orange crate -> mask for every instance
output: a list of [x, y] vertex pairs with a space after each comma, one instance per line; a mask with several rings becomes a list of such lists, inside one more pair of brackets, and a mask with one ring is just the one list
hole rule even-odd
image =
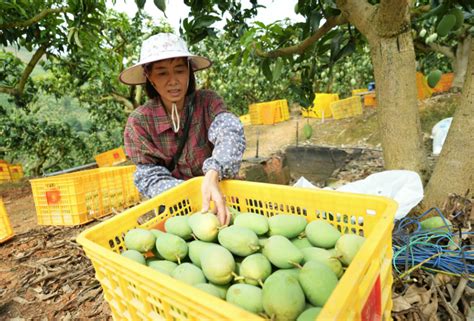
[[2, 243], [10, 239], [14, 236], [14, 232], [11, 226], [9, 218], [6, 212], [4, 204], [1, 198], [0, 199], [0, 243]]
[[434, 92], [444, 92], [448, 91], [451, 88], [454, 76], [454, 74], [452, 73], [445, 73], [444, 75], [443, 73], [439, 81], [434, 88], [433, 87]]
[[84, 224], [100, 217], [110, 214], [115, 211], [120, 211], [140, 201], [140, 196], [133, 182], [133, 174], [135, 170], [135, 165], [118, 167], [102, 168], [30, 180], [39, 225], [77, 225]]
[[9, 164], [9, 169], [12, 182], [13, 181], [17, 181], [21, 180], [24, 176], [24, 174], [23, 169], [21, 164], [11, 164], [10, 166]]
[[0, 163], [0, 183], [4, 182], [8, 182], [11, 181], [11, 175], [9, 169], [9, 164], [5, 162], [6, 163]]
[[[363, 235], [368, 238], [346, 271], [316, 320], [323, 321], [378, 320], [383, 319], [390, 320], [392, 304], [392, 232], [394, 217], [397, 206], [393, 200], [383, 197], [313, 189], [231, 180], [224, 180], [220, 185], [228, 205], [242, 212], [252, 212], [267, 216], [282, 213], [305, 216], [308, 221], [325, 220], [345, 233], [354, 233]], [[150, 268], [128, 259], [118, 254], [125, 249], [124, 236], [129, 230], [137, 227], [150, 228], [158, 226], [171, 216], [188, 215], [200, 210], [202, 205], [201, 189], [202, 177], [191, 179], [110, 219], [82, 232], [77, 239], [92, 262], [114, 320], [154, 320], [161, 319], [181, 321], [188, 320], [265, 320], [258, 316]], [[158, 215], [160, 206], [164, 206], [164, 212]]]
[[375, 93], [373, 93], [364, 96], [364, 106], [367, 107], [375, 107], [376, 105], [376, 97]]
[[95, 156], [95, 159], [98, 165], [98, 167], [107, 167], [116, 165], [126, 161], [126, 157], [124, 151], [122, 147], [118, 147], [120, 148], [113, 149]]
[[330, 108], [334, 119], [340, 119], [344, 118], [351, 117], [362, 114], [362, 104], [360, 96], [354, 96], [352, 97], [336, 101], [330, 104]]

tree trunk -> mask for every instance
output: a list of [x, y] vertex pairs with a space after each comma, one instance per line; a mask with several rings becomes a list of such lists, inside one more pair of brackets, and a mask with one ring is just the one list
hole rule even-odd
[[418, 172], [423, 179], [427, 174], [427, 160], [422, 141], [422, 136], [417, 101], [415, 54], [410, 28], [409, 8], [410, 0], [382, 0], [378, 6], [371, 5], [365, 0], [336, 0], [337, 5], [349, 22], [353, 24], [368, 40], [370, 47], [376, 85], [376, 96], [378, 108], [378, 120], [386, 169], [404, 169]]
[[427, 166], [426, 155], [423, 147], [421, 127], [417, 103], [415, 53], [411, 35], [409, 31], [390, 38], [372, 37], [369, 41], [376, 85], [376, 96], [378, 108], [378, 123], [381, 136], [385, 165], [385, 169], [405, 169], [417, 172], [423, 177], [427, 174]]
[[435, 206], [440, 207], [447, 197], [449, 193], [455, 193], [463, 195], [469, 190], [472, 198], [474, 190], [474, 81], [473, 77], [474, 71], [474, 42], [471, 38], [466, 77], [464, 80], [463, 92], [460, 105], [456, 109], [449, 131], [437, 163], [430, 180], [425, 189], [425, 196], [423, 202], [423, 208], [428, 209]]
[[452, 87], [462, 89], [466, 75], [469, 54], [469, 50], [472, 38], [469, 34], [468, 36], [458, 42], [458, 45], [456, 49], [456, 53], [452, 64], [453, 68], [454, 76]]

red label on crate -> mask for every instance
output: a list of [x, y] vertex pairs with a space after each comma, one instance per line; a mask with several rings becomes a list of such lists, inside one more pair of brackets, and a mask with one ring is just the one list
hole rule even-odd
[[0, 172], [3, 172], [3, 167], [0, 167]]
[[381, 303], [381, 288], [380, 275], [378, 275], [375, 283], [369, 295], [361, 313], [361, 321], [377, 321], [382, 320]]
[[18, 173], [18, 169], [16, 168], [12, 169], [13, 172]]
[[113, 154], [114, 159], [119, 159], [120, 157], [119, 153], [117, 152]]
[[46, 192], [46, 198], [48, 205], [50, 205], [57, 204], [61, 199], [61, 195], [59, 190], [52, 190]]

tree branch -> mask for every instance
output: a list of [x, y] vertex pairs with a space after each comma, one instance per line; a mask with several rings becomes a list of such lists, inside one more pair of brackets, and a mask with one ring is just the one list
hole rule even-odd
[[15, 87], [5, 86], [0, 86], [0, 93], [3, 93], [11, 95], [16, 95], [17, 93], [17, 89]]
[[449, 47], [440, 45], [440, 44], [435, 43], [431, 43], [427, 44], [424, 42], [420, 40], [416, 39], [414, 39], [414, 43], [415, 47], [425, 53], [427, 53], [431, 51], [435, 51], [442, 54], [453, 61], [455, 58], [455, 54], [453, 50]]
[[264, 57], [273, 58], [285, 56], [289, 56], [295, 54], [299, 54], [303, 53], [306, 49], [318, 40], [333, 28], [338, 25], [341, 25], [347, 23], [347, 20], [341, 15], [328, 18], [324, 24], [317, 31], [297, 45], [292, 46], [271, 51], [265, 52], [257, 48], [256, 47], [256, 52], [257, 56]]
[[45, 53], [49, 45], [49, 43], [43, 43], [34, 54], [31, 59], [27, 66], [25, 68], [22, 75], [20, 80], [17, 86], [17, 93], [19, 94], [23, 93], [24, 88], [28, 79], [34, 68], [38, 62]]
[[366, 36], [368, 36], [375, 33], [374, 27], [372, 23], [373, 17], [376, 12], [375, 6], [371, 5], [365, 0], [336, 0], [337, 7], [342, 11], [342, 13], [352, 25], [354, 25], [360, 32]]
[[115, 92], [111, 92], [110, 95], [101, 97], [101, 101], [109, 100], [113, 99], [115, 101], [120, 103], [125, 106], [126, 110], [130, 112], [134, 110], [134, 106], [132, 102], [126, 97], [122, 95]]
[[61, 8], [51, 8], [45, 9], [41, 12], [35, 16], [27, 20], [23, 21], [17, 21], [1, 24], [0, 25], [0, 30], [15, 28], [23, 28], [31, 25], [41, 20], [48, 15], [58, 13], [65, 12], [69, 10], [69, 7], [65, 7]]

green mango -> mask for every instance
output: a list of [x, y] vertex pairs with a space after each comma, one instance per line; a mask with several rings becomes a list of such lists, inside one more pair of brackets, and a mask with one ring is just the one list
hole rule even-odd
[[302, 216], [289, 214], [280, 214], [273, 216], [268, 219], [269, 227], [269, 232], [270, 236], [275, 235], [281, 235], [289, 239], [291, 239], [297, 236], [304, 231], [307, 224], [306, 218]]
[[339, 278], [343, 275], [343, 270], [341, 262], [333, 255], [328, 251], [324, 249], [315, 247], [310, 247], [308, 248], [301, 249], [304, 257], [304, 262], [312, 261], [314, 260], [322, 263], [329, 267], [336, 275]]
[[173, 271], [173, 270], [179, 265], [174, 262], [165, 260], [151, 260], [146, 263], [149, 267], [158, 271], [165, 274], [170, 275]]
[[125, 235], [124, 240], [125, 247], [130, 250], [135, 250], [144, 253], [154, 248], [156, 238], [153, 233], [149, 230], [144, 229], [140, 228], [130, 229]]
[[272, 268], [270, 262], [263, 254], [257, 253], [247, 256], [242, 262], [239, 271], [240, 276], [244, 277], [244, 282], [248, 284], [255, 285], [262, 284], [265, 280], [272, 272]]
[[341, 235], [341, 233], [334, 226], [327, 222], [323, 220], [314, 220], [307, 225], [305, 231], [306, 236], [310, 242], [312, 244], [317, 247], [326, 248], [333, 248]]
[[217, 216], [213, 213], [202, 213], [198, 212], [190, 216], [188, 220], [189, 225], [191, 228], [194, 236], [200, 240], [208, 242], [211, 242], [215, 240], [219, 231], [220, 224]]
[[302, 269], [300, 270], [298, 278], [300, 284], [308, 301], [316, 307], [322, 307], [326, 302], [336, 287], [338, 282], [338, 279], [335, 273], [328, 267], [324, 264], [317, 261], [310, 261], [305, 263]]
[[205, 248], [209, 246], [213, 246], [218, 245], [210, 242], [206, 242], [198, 240], [195, 240], [188, 243], [188, 255], [190, 259], [193, 264], [201, 268], [201, 264], [200, 257]]
[[145, 265], [146, 263], [145, 256], [144, 258], [143, 254], [136, 250], [126, 250], [122, 252], [121, 255], [134, 261]]
[[303, 290], [300, 285], [298, 279], [289, 273], [274, 273], [268, 277], [263, 286], [262, 293], [262, 299], [264, 311], [272, 320], [283, 321], [295, 320], [303, 311], [305, 307], [305, 296]]
[[361, 236], [354, 234], [345, 234], [340, 237], [336, 243], [335, 247], [338, 259], [341, 261], [344, 266], [348, 266], [352, 261], [362, 246], [365, 240], [365, 238]]
[[301, 313], [296, 320], [297, 321], [312, 321], [316, 320], [317, 316], [318, 316], [322, 309], [323, 308], [315, 307], [310, 307]]
[[201, 269], [198, 267], [190, 263], [182, 263], [175, 268], [171, 273], [171, 277], [191, 285], [202, 283], [206, 283], [206, 279]]
[[427, 77], [427, 82], [430, 88], [434, 88], [437, 84], [441, 78], [442, 74], [443, 73], [439, 70], [435, 70], [431, 72], [430, 72]]
[[258, 314], [263, 312], [262, 289], [256, 286], [251, 285], [247, 284], [233, 284], [228, 290], [226, 296], [226, 301], [230, 303], [234, 304], [248, 311], [253, 313]]
[[445, 14], [440, 20], [436, 28], [436, 33], [441, 37], [445, 36], [453, 29], [457, 22], [456, 16], [453, 14]]
[[185, 241], [181, 237], [169, 233], [165, 233], [156, 239], [156, 248], [160, 256], [167, 260], [180, 263], [183, 258], [185, 258], [188, 252], [188, 247]]
[[241, 256], [247, 256], [254, 253], [260, 249], [259, 240], [257, 234], [253, 230], [243, 227], [235, 225], [231, 225], [220, 230], [218, 234], [218, 240], [220, 244], [226, 248], [231, 252], [236, 255]]
[[302, 262], [303, 256], [302, 252], [285, 237], [280, 235], [274, 235], [269, 238], [262, 251], [263, 254], [271, 263], [279, 268], [285, 269], [289, 269]]
[[235, 261], [230, 251], [222, 246], [216, 244], [216, 246], [210, 246], [204, 249], [201, 255], [200, 259], [201, 263], [201, 267], [206, 278], [212, 283], [220, 285], [229, 283], [233, 279], [235, 272]]
[[185, 240], [188, 240], [192, 238], [192, 230], [188, 222], [189, 217], [187, 216], [175, 216], [167, 219], [164, 224], [166, 232], [169, 233], [176, 235], [180, 237]]
[[269, 227], [268, 223], [268, 219], [266, 216], [254, 213], [242, 213], [242, 215], [237, 216], [234, 221], [234, 225], [248, 228], [254, 231], [259, 236], [264, 234], [268, 232]]
[[219, 298], [223, 299], [221, 296], [220, 291], [215, 285], [208, 283], [197, 283], [199, 284], [194, 284], [194, 288], [195, 287], [212, 295]]

